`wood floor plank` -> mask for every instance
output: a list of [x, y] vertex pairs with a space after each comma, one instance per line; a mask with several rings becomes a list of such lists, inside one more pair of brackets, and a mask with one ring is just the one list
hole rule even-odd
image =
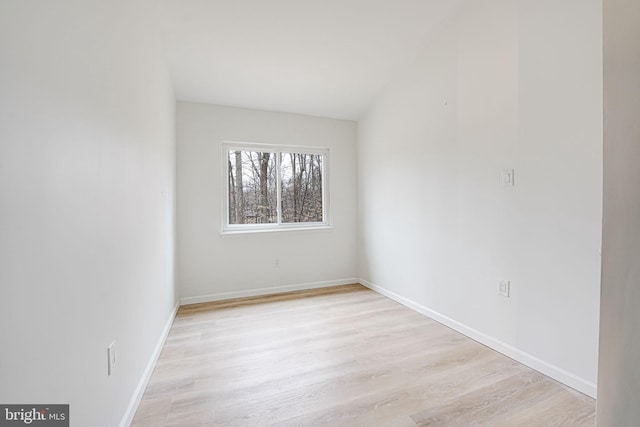
[[134, 420], [132, 426], [354, 426], [594, 426], [595, 401], [444, 326], [359, 285], [346, 286], [185, 306], [180, 308]]

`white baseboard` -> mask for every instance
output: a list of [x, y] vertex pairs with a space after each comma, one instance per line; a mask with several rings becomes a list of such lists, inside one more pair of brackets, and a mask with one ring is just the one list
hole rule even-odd
[[294, 291], [314, 289], [335, 286], [358, 283], [358, 278], [345, 278], [345, 279], [299, 284], [254, 289], [250, 290], [218, 293], [192, 297], [185, 297], [180, 299], [180, 305], [184, 305], [225, 300], [239, 298], [257, 296], [269, 295]]
[[121, 427], [128, 427], [131, 423], [143, 396], [152, 374], [165, 342], [167, 338], [179, 307], [179, 302], [176, 302], [176, 304], [167, 320], [154, 350], [132, 397], [125, 413], [119, 425]]
[[591, 397], [596, 398], [597, 390], [597, 385], [549, 363], [472, 328], [384, 288], [378, 285], [372, 283], [364, 279], [360, 278], [359, 283], [378, 293], [387, 297], [454, 330], [511, 358], [564, 384]]

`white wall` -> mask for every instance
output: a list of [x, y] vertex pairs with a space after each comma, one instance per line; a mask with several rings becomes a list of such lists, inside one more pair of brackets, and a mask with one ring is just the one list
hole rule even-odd
[[[602, 123], [601, 66], [601, 4], [600, 0], [526, 1], [495, 0], [480, 2], [468, 1], [442, 25], [411, 67], [402, 69], [359, 124], [358, 155], [359, 208], [359, 269], [363, 281], [506, 353], [589, 394], [594, 395], [597, 369], [601, 200]], [[501, 186], [501, 169], [515, 168], [515, 187]], [[511, 281], [511, 299], [497, 296], [497, 283], [503, 278]]]
[[604, 0], [604, 106], [605, 110], [604, 141], [604, 203], [602, 285], [601, 302], [600, 347], [597, 416], [597, 425], [602, 427], [635, 426], [640, 418], [638, 399], [640, 392], [640, 309], [640, 193], [637, 186], [640, 181], [640, 48], [640, 3], [632, 0]]
[[[0, 191], [0, 403], [70, 403], [71, 426], [114, 426], [120, 423], [174, 307], [174, 120], [175, 100], [152, 25], [154, 1], [94, 0], [44, 2], [5, 0], [0, 3]], [[114, 338], [117, 342], [118, 365], [112, 377], [107, 377], [106, 348]]]
[[[351, 282], [357, 277], [356, 256], [356, 122], [299, 115], [179, 102], [177, 108], [177, 154], [178, 282], [183, 302], [189, 302], [285, 290], [312, 285]], [[331, 224], [331, 230], [271, 232], [236, 235], [221, 235], [223, 190], [222, 155], [222, 141], [239, 141], [329, 148]]]

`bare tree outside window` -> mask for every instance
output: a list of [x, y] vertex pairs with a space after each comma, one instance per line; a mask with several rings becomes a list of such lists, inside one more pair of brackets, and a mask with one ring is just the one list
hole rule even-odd
[[250, 144], [251, 148], [231, 148], [227, 150], [227, 218], [229, 226], [260, 224], [277, 226], [297, 223], [320, 224], [326, 223], [324, 176], [326, 168], [326, 154], [316, 148], [315, 152], [293, 151], [271, 148], [274, 146], [256, 147], [258, 144]]
[[322, 159], [322, 155], [298, 153], [280, 153], [281, 189], [281, 202], [282, 222], [286, 223], [295, 222], [323, 222], [323, 216]]
[[276, 157], [274, 152], [266, 152], [231, 150], [228, 154], [229, 216], [229, 224], [254, 224], [277, 223]]

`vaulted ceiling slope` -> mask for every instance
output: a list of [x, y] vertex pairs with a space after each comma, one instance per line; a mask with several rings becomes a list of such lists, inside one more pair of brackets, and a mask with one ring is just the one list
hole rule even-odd
[[164, 0], [162, 23], [167, 57], [177, 97], [181, 100], [297, 113], [345, 119], [357, 119], [375, 98], [395, 69], [410, 63], [435, 27], [456, 7], [459, 1], [445, 0]]

